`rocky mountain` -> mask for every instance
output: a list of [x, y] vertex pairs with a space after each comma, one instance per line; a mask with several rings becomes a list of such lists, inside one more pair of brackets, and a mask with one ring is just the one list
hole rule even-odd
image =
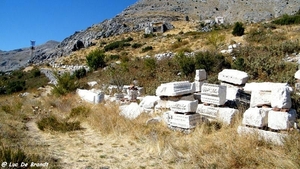
[[[105, 20], [99, 24], [95, 24], [83, 31], [77, 31], [72, 35], [63, 40], [61, 43], [45, 52], [36, 53], [36, 55], [28, 62], [37, 63], [47, 61], [57, 57], [69, 55], [71, 52], [94, 45], [93, 41], [95, 40], [133, 31], [144, 31], [146, 28], [151, 26], [155, 31], [165, 31], [173, 28], [172, 21], [181, 20], [203, 22], [209, 20], [213, 21], [217, 18], [221, 19], [221, 22], [228, 23], [233, 23], [238, 21], [254, 23], [269, 20], [278, 17], [284, 14], [293, 14], [300, 10], [300, 0], [140, 0], [111, 19]], [[2, 66], [5, 63], [1, 63]]]
[[[0, 71], [3, 72], [11, 71], [25, 66], [31, 62], [34, 61], [34, 58], [31, 58], [31, 48], [29, 47], [30, 48], [25, 48], [17, 49], [9, 51], [0, 51]], [[41, 56], [51, 56], [51, 54], [55, 53], [55, 48], [60, 43], [56, 41], [49, 41], [44, 44], [35, 47], [35, 49], [33, 55], [34, 56], [40, 55]], [[44, 59], [48, 59], [46, 58], [41, 58]]]

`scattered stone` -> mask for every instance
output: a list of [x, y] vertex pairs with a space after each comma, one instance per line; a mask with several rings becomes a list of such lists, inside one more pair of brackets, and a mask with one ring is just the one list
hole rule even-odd
[[92, 103], [97, 104], [103, 101], [104, 99], [104, 93], [99, 90], [92, 89], [92, 90], [77, 89], [76, 92], [82, 99], [88, 102]]
[[133, 102], [128, 105], [124, 105], [120, 106], [120, 114], [129, 119], [134, 119], [138, 117], [143, 111], [143, 109], [135, 102]]
[[162, 117], [154, 117], [156, 118], [152, 118], [146, 121], [146, 125], [153, 124], [160, 123], [162, 119], [160, 118]]
[[90, 87], [92, 87], [98, 84], [96, 81], [92, 81], [87, 83]]

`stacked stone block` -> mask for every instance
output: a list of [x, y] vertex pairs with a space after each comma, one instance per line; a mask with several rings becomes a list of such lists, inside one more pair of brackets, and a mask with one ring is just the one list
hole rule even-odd
[[227, 87], [225, 86], [213, 84], [205, 83], [202, 85], [201, 92], [201, 100], [203, 103], [215, 105], [220, 106], [220, 105], [224, 105], [226, 101], [226, 91]]

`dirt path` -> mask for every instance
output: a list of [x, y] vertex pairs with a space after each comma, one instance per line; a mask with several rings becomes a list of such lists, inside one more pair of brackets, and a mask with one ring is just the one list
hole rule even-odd
[[[108, 138], [103, 138], [100, 133], [91, 129], [88, 124], [81, 124], [84, 130], [66, 133], [50, 133], [39, 130], [35, 121], [31, 120], [26, 125], [28, 129], [27, 133], [29, 137], [29, 141], [31, 145], [37, 145], [46, 147], [45, 153], [58, 160], [62, 167], [75, 169], [86, 168], [108, 168], [112, 169], [119, 168], [164, 168], [163, 162], [158, 158], [153, 157], [153, 155], [147, 151], [145, 145], [138, 144], [129, 140], [124, 139], [120, 140], [115, 140]], [[42, 148], [36, 151], [43, 151]]]

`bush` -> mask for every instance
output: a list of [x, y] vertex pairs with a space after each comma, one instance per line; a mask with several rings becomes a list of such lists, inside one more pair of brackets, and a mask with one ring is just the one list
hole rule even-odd
[[87, 64], [91, 69], [96, 70], [99, 68], [102, 68], [106, 66], [105, 60], [105, 56], [104, 52], [98, 49], [95, 50], [89, 53], [86, 57]]
[[244, 28], [242, 23], [240, 22], [236, 22], [233, 29], [232, 34], [235, 36], [240, 36], [244, 35], [244, 32], [245, 28]]
[[143, 45], [139, 43], [134, 43], [132, 46], [132, 48], [136, 48], [134, 49], [139, 48]]
[[291, 16], [286, 14], [284, 15], [280, 18], [273, 21], [272, 22], [272, 23], [280, 25], [287, 25], [296, 24], [300, 24], [300, 14], [298, 14]]
[[55, 85], [52, 91], [54, 94], [60, 96], [60, 95], [64, 95], [70, 92], [75, 91], [78, 87], [79, 86], [74, 76], [75, 75], [70, 75], [70, 73], [68, 72], [66, 73], [65, 73], [61, 76], [59, 76], [56, 72], [57, 83], [56, 87]]
[[195, 65], [194, 58], [189, 56], [187, 56], [182, 53], [181, 53], [177, 55], [176, 56], [175, 58], [179, 65], [181, 69], [181, 72], [186, 76], [190, 75], [190, 74], [194, 73], [195, 69]]
[[79, 68], [81, 69], [75, 70], [74, 75], [77, 76], [75, 77], [79, 79], [85, 77], [87, 73], [85, 68]]
[[6, 89], [6, 93], [9, 94], [25, 90], [25, 81], [11, 81], [13, 82], [9, 82], [7, 85]]
[[152, 46], [147, 46], [141, 50], [143, 51], [141, 52], [146, 52], [154, 49], [153, 48]]
[[47, 130], [54, 131], [66, 132], [71, 131], [79, 130], [81, 129], [80, 124], [80, 122], [75, 122], [59, 121], [55, 116], [51, 115], [51, 116], [44, 118], [37, 122], [38, 128], [43, 131]]
[[116, 41], [109, 44], [104, 47], [105, 52], [106, 51], [110, 51], [116, 49], [122, 49], [124, 47], [131, 46], [131, 44], [126, 42], [131, 39], [127, 39], [127, 40], [120, 41]]
[[72, 118], [77, 117], [84, 117], [84, 118], [88, 117], [89, 113], [90, 113], [90, 109], [86, 107], [82, 106], [78, 106], [80, 107], [72, 108], [70, 115], [68, 116]]

